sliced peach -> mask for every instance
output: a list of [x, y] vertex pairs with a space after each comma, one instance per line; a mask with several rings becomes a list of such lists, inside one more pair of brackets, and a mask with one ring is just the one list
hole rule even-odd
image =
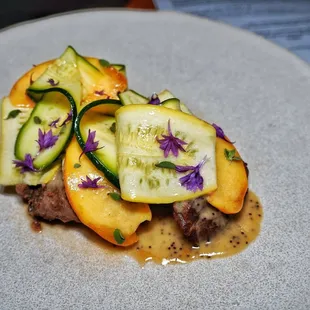
[[[102, 172], [98, 171], [88, 158], [83, 154], [79, 163], [79, 157], [81, 153], [81, 149], [75, 138], [73, 139], [66, 150], [65, 160], [63, 164], [64, 174], [64, 183], [67, 196], [72, 207], [82, 223], [90, 228], [107, 241], [121, 246], [128, 246], [136, 242], [138, 238], [135, 232], [140, 224], [145, 221], [150, 221], [152, 216], [151, 211], [148, 205], [144, 203], [133, 203], [121, 200], [115, 200], [108, 194], [119, 191], [107, 180]], [[87, 175], [92, 179], [101, 177], [98, 183], [102, 188], [79, 188], [78, 184], [81, 184], [81, 179], [85, 180]], [[118, 244], [114, 238], [114, 233], [115, 229], [119, 229], [125, 238], [125, 243]], [[75, 168], [75, 164], [79, 164], [81, 166]]]
[[30, 85], [31, 81], [33, 81], [37, 79], [47, 68], [53, 61], [54, 60], [50, 60], [48, 61], [37, 65], [27, 72], [19, 79], [16, 82], [12, 88], [9, 96], [12, 104], [17, 107], [30, 108], [34, 107], [35, 104], [30, 97], [26, 94], [26, 90]]
[[244, 199], [248, 186], [248, 180], [245, 166], [243, 161], [230, 161], [225, 157], [224, 152], [225, 149], [230, 150], [236, 150], [235, 156], [241, 157], [240, 156], [234, 145], [220, 138], [216, 138], [216, 158], [217, 180], [217, 190], [206, 196], [207, 201], [222, 212], [228, 214], [234, 214], [239, 212], [242, 208]]
[[[127, 80], [126, 76], [113, 67], [104, 67], [99, 64], [99, 59], [91, 57], [87, 57], [85, 58], [103, 74], [101, 76], [92, 87], [92, 90], [88, 92], [87, 96], [83, 98], [83, 105], [86, 105], [91, 102], [96, 100], [109, 98], [112, 99], [118, 99], [118, 93], [126, 90], [128, 85], [127, 84]], [[102, 90], [104, 94], [100, 95], [100, 93]]]
[[[85, 104], [96, 100], [109, 98], [114, 99], [118, 99], [117, 94], [127, 89], [127, 79], [125, 75], [121, 73], [113, 67], [102, 67], [99, 62], [99, 59], [91, 57], [87, 57], [87, 60], [102, 72], [104, 76], [94, 87], [94, 92], [88, 95], [85, 99]], [[47, 68], [55, 60], [50, 60], [35, 66], [18, 79], [12, 88], [9, 96], [11, 101], [14, 106], [24, 108], [30, 108], [34, 107], [35, 103], [33, 101], [26, 93], [27, 88], [30, 86], [31, 81], [35, 81]], [[101, 97], [98, 91], [96, 95], [95, 93], [96, 89], [97, 91], [104, 90], [104, 93]]]

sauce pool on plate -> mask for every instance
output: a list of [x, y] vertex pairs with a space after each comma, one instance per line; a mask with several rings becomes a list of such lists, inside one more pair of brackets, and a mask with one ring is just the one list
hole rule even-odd
[[238, 253], [245, 249], [258, 236], [263, 215], [263, 210], [258, 198], [253, 192], [249, 192], [246, 197], [243, 209], [237, 214], [232, 216], [226, 227], [223, 231], [219, 231], [209, 242], [200, 243], [199, 246], [194, 246], [188, 241], [184, 237], [173, 218], [171, 213], [166, 216], [162, 214], [162, 210], [155, 211], [151, 223], [144, 223], [138, 232], [139, 238], [139, 242], [126, 253], [131, 255], [141, 262], [152, 261], [164, 265], [171, 263], [186, 263], [199, 258], [215, 258], [233, 255]]
[[[253, 192], [249, 191], [246, 196], [243, 208], [237, 215], [230, 215], [230, 219], [227, 225], [223, 230], [218, 232], [209, 242], [202, 242], [196, 247], [185, 238], [177, 224], [173, 218], [171, 206], [152, 206], [153, 217], [151, 222], [144, 222], [139, 228], [137, 232], [139, 239], [137, 243], [130, 247], [122, 248], [108, 243], [93, 233], [86, 233], [90, 241], [94, 242], [106, 252], [108, 258], [110, 254], [134, 257], [142, 266], [147, 262], [151, 261], [157, 264], [165, 265], [179, 263], [188, 263], [194, 260], [205, 258], [210, 259], [225, 257], [237, 254], [246, 249], [248, 245], [256, 239], [259, 234], [263, 215], [263, 211], [262, 206], [258, 198]], [[81, 229], [80, 225], [73, 224], [69, 229]], [[38, 231], [31, 225], [33, 230]], [[39, 228], [36, 223], [35, 228]]]

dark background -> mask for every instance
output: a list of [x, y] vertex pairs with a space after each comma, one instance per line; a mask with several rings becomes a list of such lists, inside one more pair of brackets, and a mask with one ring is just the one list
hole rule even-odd
[[0, 28], [19, 22], [52, 14], [73, 10], [89, 8], [102, 7], [122, 7], [126, 5], [130, 1], [124, 0], [1, 0], [0, 17]]

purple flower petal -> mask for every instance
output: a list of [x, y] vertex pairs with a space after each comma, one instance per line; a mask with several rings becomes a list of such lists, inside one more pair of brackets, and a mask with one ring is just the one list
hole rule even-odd
[[155, 93], [153, 93], [148, 103], [154, 105], [159, 105], [161, 103], [159, 97], [158, 99], [158, 95]]
[[95, 95], [102, 96], [104, 95], [104, 90], [100, 90], [99, 92], [99, 90], [95, 90], [94, 93]]
[[214, 123], [212, 123], [212, 125], [216, 131], [216, 136], [220, 138], [225, 139], [225, 135], [223, 129]]
[[165, 158], [169, 156], [170, 150], [174, 156], [177, 157], [178, 155], [179, 150], [185, 152], [185, 150], [182, 145], [188, 144], [184, 141], [178, 138], [173, 135], [171, 129], [170, 120], [169, 118], [168, 125], [168, 134], [170, 135], [162, 135], [163, 139], [158, 139], [158, 137], [156, 137], [157, 142], [160, 144], [160, 150], [161, 148], [164, 152], [164, 156]]
[[50, 123], [48, 125], [52, 128], [57, 128], [57, 123], [59, 122], [60, 118], [59, 118], [57, 119], [56, 119]]
[[71, 109], [69, 113], [67, 113], [67, 117], [61, 125], [61, 127], [65, 125], [70, 121], [72, 120], [73, 114], [72, 110]]
[[207, 159], [206, 155], [201, 162], [196, 166], [176, 166], [176, 171], [182, 173], [182, 172], [193, 171], [188, 174], [180, 178], [179, 180], [182, 186], [186, 187], [187, 190], [195, 192], [198, 190], [202, 191], [203, 187], [203, 184], [204, 180], [200, 173], [200, 169], [205, 163]]
[[31, 155], [27, 153], [24, 160], [13, 160], [13, 164], [14, 163], [16, 168], [21, 168], [20, 172], [22, 173], [29, 172], [34, 172], [38, 171], [38, 170], [34, 168], [33, 164], [33, 160], [34, 160]]
[[38, 134], [39, 138], [35, 141], [39, 143], [39, 151], [41, 151], [48, 148], [53, 147], [57, 141], [59, 137], [58, 135], [53, 136], [52, 130], [50, 130], [46, 133], [41, 131], [41, 130], [39, 127]]
[[52, 86], [56, 86], [60, 83], [57, 81], [57, 83], [54, 79], [50, 78], [46, 81]]
[[175, 170], [180, 173], [181, 173], [193, 170], [197, 167], [193, 166], [184, 166], [176, 165], [176, 166]]
[[234, 142], [229, 141], [226, 137], [224, 132], [222, 128], [214, 123], [212, 123], [212, 125], [216, 131], [216, 135], [217, 137], [222, 139], [230, 143], [234, 144]]
[[83, 152], [80, 154], [79, 159], [80, 159], [82, 155], [89, 152], [93, 152], [102, 148], [104, 147], [102, 147], [98, 148], [99, 142], [100, 141], [94, 141], [95, 139], [96, 131], [91, 131], [89, 128], [87, 140], [83, 149]]
[[200, 174], [200, 173], [199, 169], [195, 169], [195, 170], [181, 178], [179, 180], [182, 186], [186, 187], [187, 190], [195, 192], [199, 189], [200, 190], [204, 189], [203, 188], [203, 178]]
[[102, 178], [100, 177], [96, 178], [92, 180], [90, 177], [86, 176], [86, 180], [83, 180], [81, 177], [81, 183], [79, 184], [78, 185], [79, 188], [84, 188], [82, 189], [91, 188], [103, 188], [104, 186], [96, 184], [98, 183], [98, 181]]

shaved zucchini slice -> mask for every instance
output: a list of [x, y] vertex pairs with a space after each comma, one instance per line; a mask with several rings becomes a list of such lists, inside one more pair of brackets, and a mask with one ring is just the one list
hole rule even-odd
[[[169, 99], [176, 98], [169, 90], [166, 89], [162, 91], [158, 94], [158, 96], [161, 102], [163, 102]], [[181, 111], [187, 114], [193, 115], [191, 114], [193, 114], [190, 110], [185, 104], [186, 103], [180, 102], [180, 107]]]
[[[118, 162], [118, 169], [122, 198], [128, 201], [154, 203], [169, 203], [194, 198], [213, 191], [217, 188], [215, 154], [215, 145], [216, 133], [214, 128], [207, 123], [195, 117], [176, 110], [168, 109], [162, 106], [144, 105], [131, 105], [122, 107], [116, 111], [116, 139]], [[180, 178], [186, 175], [186, 173], [178, 173], [174, 170], [156, 167], [156, 164], [165, 161], [184, 166], [197, 166], [206, 156], [208, 161], [199, 169], [204, 181], [202, 190], [192, 191], [181, 185]], [[180, 151], [177, 157], [170, 154], [166, 159], [157, 139], [168, 134], [168, 123], [170, 119], [172, 134], [187, 143], [184, 147], [186, 152]]]
[[5, 185], [11, 185], [22, 184], [35, 185], [47, 183], [52, 180], [61, 166], [61, 162], [59, 161], [54, 162], [49, 168], [39, 172], [29, 172], [22, 174], [20, 172], [13, 163], [16, 158], [14, 154], [15, 141], [19, 131], [22, 126], [28, 119], [32, 110], [31, 108], [18, 108], [21, 112], [14, 118], [7, 119], [8, 114], [16, 108], [7, 96], [0, 104], [0, 176], [0, 184]]
[[103, 172], [108, 180], [114, 185], [119, 188], [118, 173], [116, 155], [115, 132], [115, 119], [114, 117], [115, 111], [121, 107], [120, 101], [107, 99], [105, 100], [99, 100], [91, 103], [81, 110], [75, 122], [75, 131], [78, 142], [82, 150], [84, 150], [89, 132], [96, 131], [94, 142], [99, 141], [98, 150], [86, 153], [86, 155], [99, 170]]
[[81, 77], [79, 71], [77, 68], [77, 55], [74, 49], [69, 46], [61, 56], [51, 65], [47, 69], [27, 90], [28, 95], [37, 102], [41, 100], [44, 94], [51, 91], [60, 92], [65, 95], [68, 99], [73, 109], [76, 110], [76, 106], [81, 102], [82, 89], [80, 79], [81, 81]]
[[170, 98], [172, 99], [168, 99], [162, 102], [161, 105], [167, 108], [169, 108], [175, 110], [181, 111], [180, 102], [180, 100], [176, 98]]
[[[26, 154], [30, 154], [34, 159], [33, 164], [35, 168], [41, 170], [47, 167], [57, 159], [60, 153], [64, 150], [72, 135], [73, 131], [72, 120], [65, 122], [71, 109], [69, 102], [66, 96], [59, 92], [54, 92], [52, 93], [47, 93], [39, 103], [37, 103], [30, 116], [30, 117], [20, 130], [16, 139], [15, 146], [15, 155], [17, 159], [22, 160], [24, 159]], [[49, 133], [57, 140], [54, 145], [51, 146], [40, 151], [39, 146], [39, 130], [45, 135]], [[54, 127], [50, 126], [51, 122], [57, 122]]]
[[140, 94], [133, 90], [130, 89], [126, 91], [119, 94], [118, 95], [118, 96], [120, 100], [123, 105], [142, 104], [147, 104], [149, 101], [149, 99]]
[[[77, 108], [80, 104], [81, 98], [81, 89], [80, 74], [77, 68], [77, 55], [74, 49], [69, 46], [61, 56], [51, 65], [46, 70], [27, 90], [29, 95], [38, 102], [29, 119], [20, 130], [15, 143], [15, 155], [18, 159], [23, 160], [26, 154], [30, 154], [34, 159], [33, 163], [35, 168], [41, 170], [47, 167], [56, 160], [66, 146], [73, 134], [73, 121], [77, 113]], [[39, 147], [39, 133], [50, 134], [58, 140], [53, 144], [44, 148]], [[49, 123], [58, 120], [58, 124], [53, 127]], [[70, 119], [66, 121], [68, 115], [71, 115]]]

